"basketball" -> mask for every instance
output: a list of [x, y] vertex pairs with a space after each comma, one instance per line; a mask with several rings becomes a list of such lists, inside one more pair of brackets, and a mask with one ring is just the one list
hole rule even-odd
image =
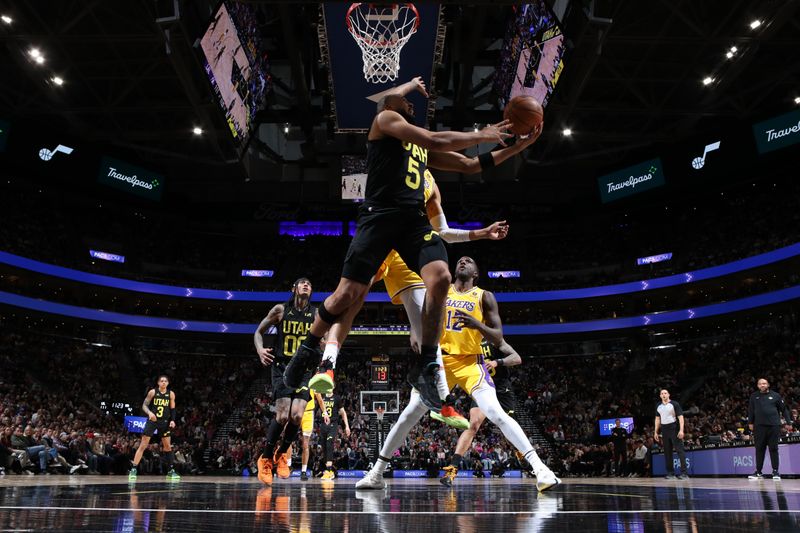
[[523, 136], [530, 134], [543, 120], [543, 109], [540, 103], [536, 99], [531, 96], [525, 95], [520, 95], [512, 98], [505, 107], [504, 114], [505, 119], [511, 120], [512, 124], [510, 131], [516, 135]]

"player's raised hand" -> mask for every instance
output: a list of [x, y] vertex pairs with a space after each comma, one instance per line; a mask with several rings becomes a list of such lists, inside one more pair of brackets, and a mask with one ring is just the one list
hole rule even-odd
[[506, 221], [504, 220], [502, 221], [497, 221], [483, 229], [484, 234], [484, 238], [491, 240], [499, 240], [503, 239], [508, 235], [509, 227]]
[[258, 354], [261, 362], [264, 366], [268, 366], [274, 361], [274, 357], [272, 353], [272, 348], [262, 348], [258, 350]]
[[534, 127], [533, 131], [525, 137], [519, 137], [516, 146], [520, 147], [520, 151], [523, 150], [538, 140], [543, 130], [544, 122], [540, 122], [536, 127]]
[[418, 76], [414, 78], [409, 82], [413, 85], [414, 90], [420, 93], [427, 98], [430, 95], [427, 91], [425, 83], [422, 76]]
[[512, 124], [510, 120], [505, 120], [496, 124], [488, 125], [480, 131], [482, 142], [496, 143], [506, 147], [505, 140], [513, 136], [513, 134], [508, 132], [508, 130]]

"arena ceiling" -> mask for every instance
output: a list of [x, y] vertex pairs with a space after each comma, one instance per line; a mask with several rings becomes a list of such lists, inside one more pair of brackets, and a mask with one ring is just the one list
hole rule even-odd
[[[556, 195], [570, 169], [613, 165], [640, 148], [685, 137], [696, 131], [791, 108], [800, 93], [800, 2], [793, 0], [750, 1], [635, 0], [569, 2], [563, 22], [570, 49], [562, 79], [547, 110], [545, 135], [526, 155], [526, 165], [542, 171], [536, 185], [545, 194]], [[167, 169], [180, 167], [185, 175], [177, 181], [193, 187], [200, 181], [246, 178], [193, 47], [217, 1], [158, 0], [154, 1], [17, 0], [0, 2], [1, 13], [13, 19], [11, 24], [0, 23], [0, 111], [5, 115], [64, 130], [88, 140], [130, 150], [144, 163]], [[291, 122], [295, 139], [301, 143], [302, 158], [278, 168], [335, 166], [336, 155], [362, 141], [356, 136], [338, 140], [331, 126], [327, 67], [321, 59], [316, 29], [320, 4], [308, 2], [283, 3], [251, 1], [259, 13], [258, 27], [270, 57], [274, 86], [260, 120], [277, 128]], [[511, 7], [508, 2], [446, 3], [447, 34], [444, 53], [434, 89], [437, 96], [436, 126], [457, 129], [497, 120], [501, 113], [492, 105], [491, 78]], [[46, 60], [39, 66], [29, 54], [31, 47], [39, 47]], [[262, 146], [267, 157], [282, 163], [285, 155]], [[194, 125], [203, 125], [205, 133], [199, 137], [191, 134]], [[51, 81], [55, 75], [65, 80], [61, 87]], [[280, 179], [292, 180], [293, 172], [284, 172]], [[562, 134], [564, 127], [574, 131], [570, 138]], [[762, 22], [757, 28], [749, 27], [754, 19]], [[735, 46], [733, 58], [725, 54]]]

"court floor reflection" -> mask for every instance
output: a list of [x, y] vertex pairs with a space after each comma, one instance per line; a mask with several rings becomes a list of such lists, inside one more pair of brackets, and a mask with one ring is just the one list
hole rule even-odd
[[434, 480], [392, 480], [385, 491], [355, 491], [353, 480], [279, 482], [268, 488], [249, 478], [190, 478], [174, 484], [144, 477], [135, 486], [120, 478], [80, 477], [37, 478], [35, 486], [28, 478], [11, 477], [0, 480], [0, 530], [108, 531], [119, 532], [148, 531], [304, 531], [418, 533], [533, 531], [689, 532], [713, 530], [736, 531], [800, 531], [800, 480], [749, 482], [739, 479], [693, 479], [687, 482], [669, 482], [662, 480], [570, 480], [550, 492], [538, 494], [530, 480], [460, 480], [449, 490]]

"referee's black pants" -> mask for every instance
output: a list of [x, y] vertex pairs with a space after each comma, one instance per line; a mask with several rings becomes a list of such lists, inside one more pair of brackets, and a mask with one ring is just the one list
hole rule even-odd
[[687, 474], [687, 464], [685, 452], [682, 440], [678, 438], [679, 424], [677, 422], [669, 424], [665, 424], [661, 425], [663, 442], [665, 462], [665, 466], [667, 474], [674, 474], [673, 451], [673, 447], [677, 451], [680, 462], [680, 469], [683, 474]]
[[756, 456], [756, 469], [758, 473], [762, 473], [765, 457], [766, 448], [769, 447], [771, 463], [773, 472], [777, 473], [779, 468], [779, 450], [778, 446], [780, 435], [780, 426], [772, 425], [754, 425], [754, 433]]

